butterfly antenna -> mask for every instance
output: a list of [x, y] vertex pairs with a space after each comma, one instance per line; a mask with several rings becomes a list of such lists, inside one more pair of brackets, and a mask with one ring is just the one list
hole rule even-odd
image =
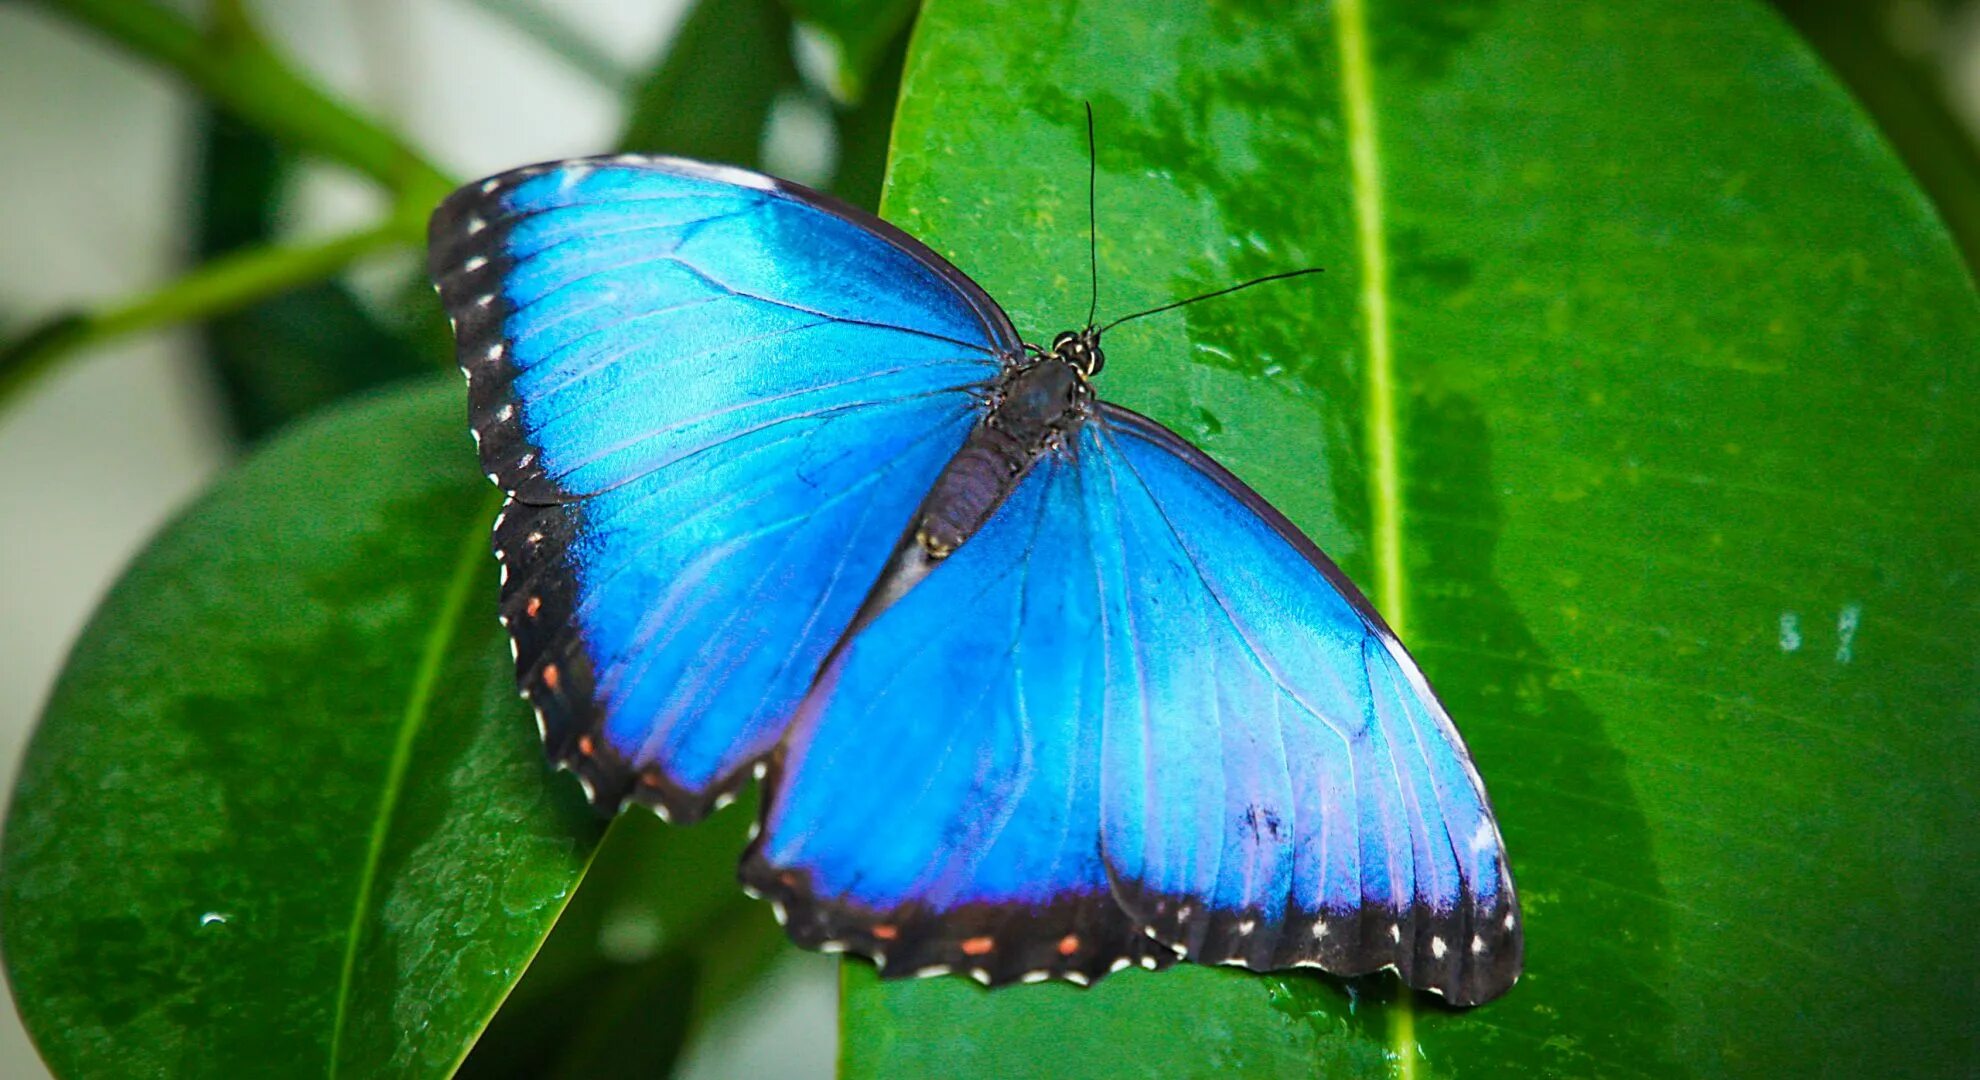
[[1094, 326], [1097, 313], [1098, 291], [1097, 248], [1097, 202], [1096, 195], [1097, 173], [1097, 150], [1096, 146], [1094, 112], [1090, 102], [1085, 102], [1089, 142], [1089, 258], [1091, 274], [1091, 300], [1088, 319], [1085, 324], [1089, 329]]
[[1128, 321], [1243, 290], [1261, 284], [1324, 272], [1323, 268], [1311, 267], [1268, 275], [1234, 285], [1117, 318], [1099, 329], [1102, 333]]

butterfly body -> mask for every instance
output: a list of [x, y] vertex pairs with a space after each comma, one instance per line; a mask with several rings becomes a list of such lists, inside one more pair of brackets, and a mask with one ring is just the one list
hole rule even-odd
[[510, 498], [494, 530], [519, 686], [537, 708], [549, 758], [577, 774], [602, 810], [639, 802], [680, 823], [703, 816], [756, 774], [766, 788], [759, 829], [742, 860], [745, 887], [771, 901], [799, 944], [871, 956], [887, 976], [961, 971], [989, 984], [1059, 978], [1085, 984], [1126, 966], [1163, 967], [1180, 960], [1359, 974], [1385, 967], [1462, 1005], [1492, 998], [1518, 977], [1524, 934], [1495, 819], [1461, 739], [1408, 653], [1359, 592], [1302, 533], [1242, 482], [1161, 425], [1098, 398], [1099, 330], [1060, 333], [1048, 350], [1025, 345], [1000, 308], [959, 270], [889, 224], [793, 184], [715, 165], [637, 156], [536, 165], [463, 188], [434, 215], [431, 267], [455, 326], [483, 465]]
[[1090, 414], [1094, 395], [1086, 375], [1056, 352], [1031, 362], [1018, 364], [989, 388], [985, 414], [959, 452], [940, 475], [919, 514], [918, 540], [932, 557], [945, 557], [975, 533], [1044, 454], [1068, 445]]

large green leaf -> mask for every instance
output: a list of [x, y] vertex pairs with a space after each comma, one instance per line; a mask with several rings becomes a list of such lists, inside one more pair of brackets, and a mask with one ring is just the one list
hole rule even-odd
[[486, 536], [496, 503], [462, 439], [459, 384], [451, 381], [337, 410], [272, 444], [164, 533], [117, 585], [77, 645], [23, 765], [0, 857], [0, 924], [14, 996], [48, 1064], [61, 1075], [447, 1075], [463, 1055], [563, 908], [600, 829], [571, 784], [545, 785], [538, 742], [513, 690], [505, 642], [493, 618], [495, 579]]
[[1951, 58], [1917, 46], [1919, 13], [1950, 28], [1966, 5], [1965, 0], [1930, 0], [1922, 5], [1909, 0], [1768, 0], [1835, 70], [1865, 107], [1926, 194], [1931, 197], [1971, 271], [1980, 270], [1980, 133], [1960, 115], [1955, 98], [1962, 93], [1946, 75], [1955, 68]]
[[1278, 5], [937, 0], [924, 11], [911, 55], [884, 208], [999, 295], [1034, 341], [1086, 315], [1084, 100], [1098, 112], [1103, 318], [1271, 271], [1317, 263], [1330, 272], [1123, 327], [1110, 334], [1105, 393], [1170, 423], [1246, 478], [1335, 554], [1400, 628], [1466, 733], [1498, 805], [1528, 914], [1529, 971], [1500, 1002], [1460, 1013], [1368, 981], [1195, 969], [1122, 975], [1089, 992], [1054, 985], [985, 992], [958, 978], [881, 985], [863, 964], [848, 964], [843, 1051], [847, 1076], [1332, 1074], [1495, 1075], [1927, 1075], [1980, 1070], [1969, 919], [1980, 898], [1980, 681], [1972, 542], [1980, 500], [1980, 306], [1942, 227], [1862, 114], [1767, 8], [1714, 0]]
[[596, 853], [593, 866], [548, 940], [465, 1063], [461, 1076], [474, 1078], [662, 1076], [720, 1013], [735, 1003], [773, 961], [794, 951], [765, 905], [749, 900], [736, 885], [735, 866], [757, 803], [747, 796], [697, 828], [676, 828], [643, 811], [621, 815]]

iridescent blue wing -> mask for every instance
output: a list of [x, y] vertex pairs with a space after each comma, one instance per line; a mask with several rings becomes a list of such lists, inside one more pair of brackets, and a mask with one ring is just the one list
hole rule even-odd
[[1127, 410], [1103, 405], [1097, 432], [1117, 546], [1100, 559], [1100, 577], [1114, 584], [1106, 637], [1111, 678], [1103, 751], [1103, 845], [1119, 899], [1156, 936], [1200, 963], [1233, 963], [1259, 970], [1305, 965], [1350, 975], [1394, 965], [1407, 983], [1465, 1005], [1487, 1000], [1508, 988], [1521, 971], [1524, 939], [1510, 871], [1486, 792], [1456, 729], [1408, 653], [1359, 592], [1308, 539], [1241, 482], [1171, 432]]
[[634, 797], [676, 820], [694, 820], [734, 789], [775, 742], [819, 665], [850, 620], [912, 511], [979, 412], [975, 392], [1019, 346], [1006, 318], [978, 288], [927, 248], [874, 217], [794, 185], [734, 169], [666, 158], [618, 157], [523, 168], [460, 190], [443, 204], [431, 223], [430, 267], [453, 321], [484, 469], [511, 497], [493, 534], [504, 577], [502, 611], [516, 648], [519, 684], [537, 706], [550, 758], [575, 770], [602, 808]]
[[1269, 969], [1308, 965], [1350, 975], [1394, 965], [1409, 983], [1467, 1005], [1503, 992], [1521, 968], [1521, 927], [1496, 823], [1461, 740], [1410, 658], [1357, 592], [1303, 536], [1240, 482], [1162, 427], [1106, 405], [1070, 453], [1044, 461], [979, 536], [847, 644], [801, 709], [779, 764], [761, 835], [745, 859], [745, 881], [784, 905], [796, 939], [886, 955], [889, 975], [928, 966], [969, 968], [991, 983], [1038, 974], [1089, 977], [1152, 957], [1143, 940], [1196, 961]]
[[770, 768], [762, 831], [743, 858], [743, 881], [755, 894], [767, 896], [799, 945], [869, 955], [888, 976], [964, 971], [989, 985], [1061, 977], [1085, 984], [1130, 963], [1167, 967], [1175, 955], [1146, 935], [1113, 898], [1101, 856], [1102, 712], [1110, 673], [1093, 645], [1103, 612], [1096, 583], [1088, 472], [1056, 456], [1037, 464], [988, 523], [925, 579], [851, 638], [825, 669]]

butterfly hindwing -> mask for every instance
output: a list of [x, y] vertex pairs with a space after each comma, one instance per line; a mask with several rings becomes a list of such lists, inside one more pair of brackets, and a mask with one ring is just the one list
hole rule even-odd
[[[1351, 975], [1394, 965], [1411, 984], [1468, 1004], [1496, 994], [1519, 972], [1521, 930], [1495, 823], [1463, 745], [1406, 653], [1356, 591], [1307, 540], [1240, 483], [1166, 430], [1127, 411], [1104, 405], [1072, 447], [1043, 459], [980, 533], [846, 645], [800, 710], [779, 765], [760, 836], [745, 858], [745, 881], [784, 906], [797, 940], [886, 955], [888, 974], [957, 966], [995, 983], [1042, 973], [1089, 979], [1132, 963], [1165, 964], [1175, 956], [1265, 970], [1305, 965]], [[1054, 960], [1066, 940], [1077, 962]]]
[[1174, 952], [1151, 939], [1113, 899], [1100, 853], [1100, 713], [1106, 673], [1090, 640], [1099, 614], [1083, 473], [1067, 459], [1039, 462], [988, 524], [936, 571], [847, 642], [807, 700], [773, 768], [762, 833], [744, 858], [744, 881], [776, 904], [799, 943], [872, 955], [890, 977], [957, 970], [994, 985], [1056, 976], [1086, 983], [1124, 965], [1168, 966]]
[[1105, 722], [1103, 839], [1123, 905], [1198, 963], [1235, 963], [1258, 970], [1309, 965], [1348, 975], [1394, 965], [1409, 984], [1467, 1005], [1499, 994], [1520, 972], [1522, 941], [1512, 883], [1490, 803], [1458, 734], [1413, 661], [1365, 599], [1301, 533], [1241, 482], [1165, 428], [1126, 410], [1105, 404], [1092, 430], [1105, 449], [1088, 458], [1105, 470], [1116, 546], [1101, 576], [1117, 583], [1107, 649], [1128, 675], [1111, 679]]
[[502, 611], [516, 645], [519, 680], [541, 712], [549, 754], [584, 778], [602, 809], [630, 795], [681, 821], [700, 817], [770, 749], [826, 652], [845, 628], [919, 498], [976, 418], [979, 391], [1018, 345], [1004, 315], [960, 273], [898, 230], [832, 199], [753, 173], [670, 158], [586, 159], [517, 170], [456, 192], [433, 218], [430, 262], [455, 331], [484, 469], [510, 494], [493, 538], [504, 572]]

